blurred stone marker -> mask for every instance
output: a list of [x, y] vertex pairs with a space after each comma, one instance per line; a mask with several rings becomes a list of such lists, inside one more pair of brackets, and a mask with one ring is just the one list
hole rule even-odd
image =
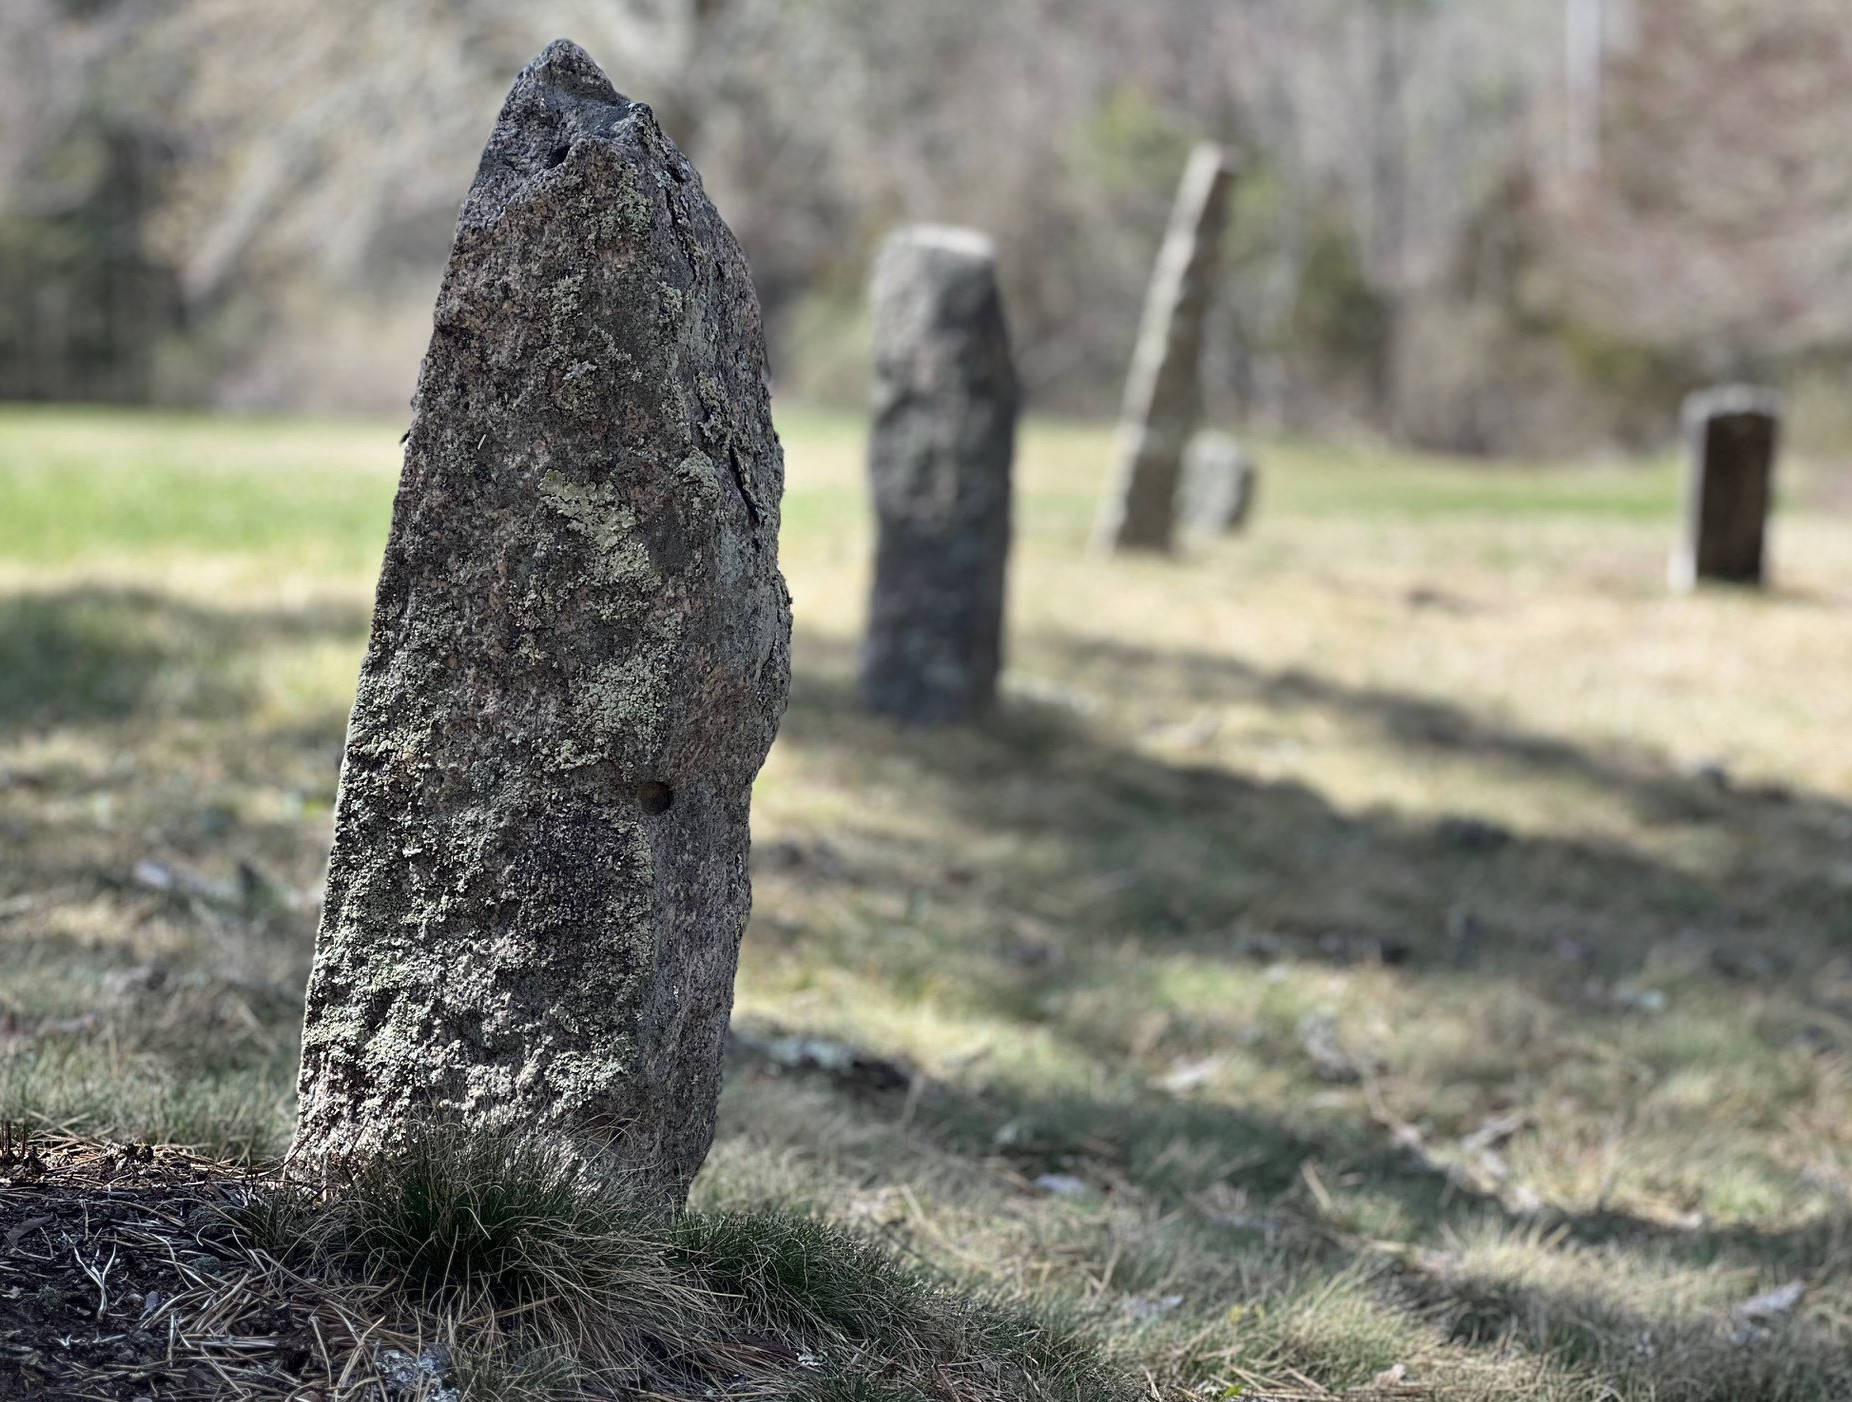
[[1200, 358], [1204, 327], [1215, 289], [1219, 251], [1235, 176], [1232, 156], [1220, 145], [1202, 143], [1194, 150], [1184, 174], [1166, 236], [1154, 269], [1127, 384], [1119, 434], [1117, 477], [1104, 505], [1098, 531], [1099, 542], [1107, 549], [1167, 551], [1172, 548], [1176, 505], [1184, 451], [1196, 424], [1201, 405]]
[[1766, 524], [1772, 504], [1773, 473], [1779, 437], [1780, 403], [1773, 391], [1749, 386], [1729, 386], [1695, 393], [1685, 401], [1683, 419], [1689, 454], [1683, 533], [1671, 559], [1670, 578], [1673, 589], [1690, 590], [1702, 579], [1756, 585], [1764, 581]]
[[1202, 432], [1191, 438], [1185, 457], [1182, 485], [1183, 515], [1188, 523], [1203, 533], [1220, 534], [1241, 530], [1250, 515], [1257, 484], [1257, 470], [1253, 460], [1234, 438], [1224, 433]]
[[1001, 663], [1006, 571], [1011, 532], [1012, 472], [1018, 394], [991, 241], [973, 230], [917, 225], [892, 234], [877, 257], [872, 283], [874, 327], [874, 423], [869, 462], [878, 538], [860, 681], [865, 701], [874, 710], [915, 724], [965, 721], [993, 705]]
[[462, 208], [422, 370], [365, 659], [348, 731], [324, 911], [307, 997], [295, 1165], [319, 1171], [390, 1146], [421, 1118], [571, 1136], [664, 1203], [679, 1203], [711, 1143], [739, 940], [748, 915], [748, 797], [786, 701], [791, 615], [776, 556], [783, 466], [769, 411], [759, 310], [741, 250], [648, 108], [621, 97], [583, 50], [555, 41], [514, 81]]

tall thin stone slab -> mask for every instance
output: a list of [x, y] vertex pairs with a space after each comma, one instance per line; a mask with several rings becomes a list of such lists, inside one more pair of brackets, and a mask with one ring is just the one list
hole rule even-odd
[[462, 209], [425, 359], [344, 758], [324, 912], [307, 995], [295, 1163], [319, 1170], [389, 1147], [421, 1120], [570, 1135], [667, 1204], [679, 1202], [711, 1143], [739, 940], [747, 917], [749, 789], [772, 741], [788, 690], [790, 612], [776, 557], [783, 465], [769, 410], [759, 311], [742, 252], [648, 108], [620, 96], [583, 50], [554, 42], [515, 80]]
[[1097, 534], [1102, 547], [1112, 550], [1170, 551], [1183, 454], [1198, 419], [1201, 402], [1200, 360], [1205, 322], [1214, 295], [1218, 258], [1236, 171], [1229, 151], [1206, 142], [1194, 150], [1183, 177], [1169, 227], [1153, 273], [1126, 390], [1119, 435], [1117, 475], [1102, 512]]
[[1772, 502], [1773, 473], [1779, 438], [1780, 403], [1773, 391], [1747, 386], [1731, 386], [1695, 393], [1684, 402], [1683, 421], [1690, 455], [1682, 536], [1673, 554], [1669, 574], [1674, 589], [1689, 590], [1702, 580], [1758, 585], [1765, 579], [1766, 525]]
[[1005, 580], [1011, 530], [1011, 480], [1018, 393], [990, 241], [970, 230], [925, 226], [901, 230], [887, 240], [877, 259], [873, 280], [875, 417], [869, 465], [879, 535], [861, 677], [864, 699], [872, 709], [916, 724], [968, 720], [993, 704], [1001, 663]]

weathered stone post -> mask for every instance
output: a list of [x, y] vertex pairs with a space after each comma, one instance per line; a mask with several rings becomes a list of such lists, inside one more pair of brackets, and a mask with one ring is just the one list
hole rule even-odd
[[1691, 590], [1700, 579], [1759, 585], [1764, 579], [1766, 522], [1772, 505], [1772, 482], [1779, 435], [1780, 399], [1771, 391], [1748, 386], [1727, 386], [1693, 394], [1684, 402], [1683, 421], [1690, 456], [1682, 537], [1673, 553], [1669, 574], [1673, 589]]
[[991, 243], [970, 230], [925, 226], [900, 230], [886, 240], [873, 275], [875, 420], [869, 462], [879, 538], [860, 682], [870, 708], [914, 723], [965, 721], [993, 704], [1001, 659], [1006, 567], [1011, 533], [1011, 477], [1018, 395]]
[[1221, 432], [1200, 432], [1192, 438], [1186, 451], [1182, 489], [1185, 518], [1198, 530], [1212, 535], [1238, 531], [1244, 526], [1252, 508], [1258, 477], [1255, 462], [1235, 438]]
[[1126, 390], [1119, 434], [1117, 479], [1104, 504], [1097, 535], [1104, 549], [1169, 551], [1173, 542], [1175, 506], [1183, 453], [1200, 411], [1201, 391], [1199, 363], [1205, 322], [1213, 296], [1217, 262], [1236, 170], [1230, 153], [1216, 144], [1203, 143], [1194, 150], [1183, 177], [1168, 230], [1153, 272]]
[[750, 899], [747, 865], [749, 789], [771, 743], [788, 691], [790, 612], [776, 557], [783, 466], [769, 411], [759, 311], [742, 252], [648, 108], [621, 97], [583, 50], [559, 40], [514, 81], [462, 208], [419, 383], [365, 661], [349, 725], [325, 903], [307, 998], [295, 1163], [316, 1170], [390, 1146], [421, 1118], [571, 1135], [668, 1204], [678, 1203], [711, 1144], [736, 960]]

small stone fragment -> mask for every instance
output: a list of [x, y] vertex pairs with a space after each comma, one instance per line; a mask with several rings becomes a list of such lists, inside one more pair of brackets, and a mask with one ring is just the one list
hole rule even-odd
[[1790, 1314], [1805, 1300], [1808, 1285], [1802, 1281], [1792, 1281], [1762, 1292], [1736, 1305], [1731, 1313], [1739, 1320], [1764, 1322]]
[[878, 256], [873, 279], [875, 416], [869, 466], [879, 536], [860, 680], [869, 708], [913, 724], [968, 721], [993, 706], [1001, 664], [1005, 582], [1011, 532], [1012, 467], [1018, 394], [991, 243], [981, 234], [961, 229], [917, 225], [891, 235]]
[[1195, 529], [1208, 535], [1237, 532], [1246, 524], [1253, 506], [1258, 474], [1254, 461], [1237, 440], [1223, 433], [1203, 432], [1192, 437], [1185, 458], [1182, 491], [1184, 519]]

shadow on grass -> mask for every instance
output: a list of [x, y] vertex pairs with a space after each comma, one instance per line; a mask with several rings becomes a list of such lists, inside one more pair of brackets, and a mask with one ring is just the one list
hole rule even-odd
[[1051, 1172], [1134, 1185], [1171, 1211], [1199, 1207], [1204, 1193], [1224, 1183], [1251, 1195], [1256, 1205], [1242, 1221], [1256, 1231], [1267, 1225], [1264, 1204], [1283, 1204], [1297, 1216], [1343, 1232], [1306, 1181], [1307, 1164], [1326, 1182], [1346, 1185], [1336, 1199], [1340, 1217], [1347, 1195], [1370, 1200], [1370, 1216], [1392, 1207], [1411, 1241], [1436, 1243], [1479, 1227], [1519, 1234], [1540, 1230], [1581, 1246], [1649, 1249], [1688, 1267], [1776, 1267], [1793, 1276], [1847, 1270], [1849, 1219], [1827, 1214], [1797, 1226], [1769, 1230], [1742, 1224], [1677, 1227], [1617, 1210], [1570, 1212], [1551, 1206], [1517, 1210], [1362, 1121], [1339, 1114], [1300, 1117], [1291, 1126], [1251, 1107], [1180, 1098], [1143, 1088], [1134, 1093], [1037, 1093], [1017, 1083], [993, 1083], [974, 1094], [935, 1085], [916, 1112], [919, 1122], [956, 1152], [971, 1155], [999, 1154], [1029, 1178]]
[[[1608, 1254], [1549, 1260], [1548, 1248], [1533, 1246], [1501, 1271], [1466, 1261], [1438, 1262], [1403, 1273], [1402, 1289], [1414, 1307], [1431, 1316], [1456, 1343], [1503, 1351], [1513, 1348], [1599, 1378], [1612, 1389], [1599, 1395], [1705, 1402], [1804, 1402], [1852, 1395], [1852, 1343], [1843, 1314], [1800, 1295], [1783, 1306], [1758, 1305], [1750, 1298], [1693, 1300], [1686, 1282], [1607, 1270]], [[1811, 1270], [1804, 1255], [1762, 1262], [1790, 1275]], [[1730, 1258], [1720, 1251], [1684, 1262], [1699, 1267]]]
[[0, 598], [0, 729], [122, 724], [146, 717], [224, 717], [248, 706], [251, 693], [234, 666], [244, 655], [278, 644], [328, 638], [363, 639], [369, 614], [363, 608], [331, 604], [248, 610], [212, 607], [146, 589], [86, 585], [56, 590], [16, 593]]
[[[1221, 766], [1171, 763], [1130, 747], [1068, 710], [1014, 702], [985, 724], [957, 731], [898, 729], [864, 714], [854, 693], [852, 648], [830, 639], [800, 637], [797, 689], [781, 739], [869, 793], [867, 824], [817, 836], [843, 849], [805, 874], [878, 891], [916, 891], [903, 918], [914, 938], [879, 947], [866, 923], [803, 937], [844, 943], [816, 956], [882, 964], [882, 977], [909, 977], [908, 960], [931, 969], [935, 996], [1090, 1049], [1106, 1086], [1059, 1090], [1003, 1068], [981, 1088], [936, 1086], [898, 1116], [957, 1156], [1004, 1164], [1023, 1185], [1046, 1173], [1074, 1176], [1108, 1192], [1127, 1185], [1207, 1229], [1268, 1232], [1278, 1220], [1312, 1225], [1340, 1257], [1383, 1231], [1409, 1247], [1483, 1233], [1538, 1240], [1539, 1271], [1556, 1248], [1617, 1252], [1644, 1275], [1719, 1267], [1815, 1282], [1847, 1272], [1848, 1221], [1830, 1212], [1767, 1231], [1749, 1223], [1683, 1227], [1626, 1213], [1517, 1209], [1428, 1153], [1400, 1144], [1349, 1101], [1325, 1109], [1303, 1097], [1288, 1120], [1261, 1107], [1167, 1093], [1111, 1069], [1122, 1057], [1095, 998], [1061, 996], [1109, 980], [1156, 1014], [1162, 986], [1134, 987], [1143, 959], [1177, 951], [1198, 960], [1373, 957], [1457, 986], [1462, 1000], [1556, 983], [1565, 999], [1583, 998], [1592, 973], [1631, 974], [1667, 943], [1706, 950], [1723, 998], [1733, 979], [1806, 978], [1852, 942], [1852, 917], [1827, 860], [1852, 812], [1819, 796], [1746, 793], [1669, 772], [1649, 755], [1590, 751], [1425, 698], [1354, 688], [1304, 673], [1269, 674], [1204, 656], [1157, 654], [1044, 637], [1030, 644], [1054, 674], [1096, 689], [1139, 686], [1140, 668], [1184, 668], [1188, 677], [1161, 688], [1199, 703], [1239, 700], [1277, 711], [1317, 706], [1378, 727], [1400, 758], [1448, 748], [1512, 770], [1572, 775], [1603, 799], [1726, 834], [1725, 858], [1708, 867], [1683, 868], [1615, 842], [1486, 832], [1383, 810], [1350, 815], [1301, 784], [1260, 782]], [[1656, 1336], [1691, 1352], [1690, 1398], [1780, 1394], [1844, 1374], [1843, 1338], [1811, 1321], [1773, 1327], [1779, 1351], [1731, 1343], [1732, 1320], [1715, 1310], [1697, 1320], [1569, 1288], [1558, 1273], [1512, 1287], [1508, 1309], [1496, 1308], [1497, 1283], [1437, 1285], [1427, 1305], [1464, 1339], [1514, 1338], [1526, 1348], [1621, 1373], [1631, 1341]], [[980, 932], [1027, 911], [1058, 949], [1017, 971]], [[1423, 1074], [1439, 1085], [1472, 1080], [1483, 1047], [1462, 1046], [1455, 1066], [1432, 1057]], [[1562, 1335], [1581, 1317], [1602, 1318], [1586, 1349], [1568, 1347]], [[905, 821], [882, 822], [898, 794]], [[1773, 960], [1744, 972], [1745, 951]]]
[[232, 1154], [271, 1153], [287, 1129], [279, 1113], [293, 1075], [301, 986], [316, 917], [311, 897], [326, 853], [325, 806], [333, 794], [346, 708], [321, 705], [281, 726], [268, 724], [262, 668], [293, 647], [359, 643], [367, 623], [364, 610], [338, 606], [239, 608], [178, 598], [156, 590], [85, 586], [0, 596], [0, 738], [22, 741], [40, 730], [80, 736], [80, 743], [36, 753], [27, 744], [0, 763], [0, 1045], [0, 1110], [10, 1117], [139, 1137], [205, 1144]]
[[[1828, 1394], [1760, 1390], [1790, 1377], [1815, 1386], [1852, 1368], [1841, 1320], [1774, 1315], [1757, 1324], [1714, 1306], [1687, 1307], [1672, 1274], [1733, 1271], [1746, 1298], [1760, 1280], [1803, 1279], [1818, 1287], [1848, 1271], [1848, 1219], [1828, 1214], [1779, 1231], [1738, 1225], [1679, 1228], [1614, 1211], [1517, 1210], [1363, 1125], [1336, 1114], [1286, 1123], [1263, 1111], [1151, 1092], [1050, 1092], [1009, 1081], [873, 1090], [864, 1079], [828, 1076], [855, 1111], [892, 1126], [892, 1167], [856, 1164], [856, 1176], [901, 1177], [924, 1147], [990, 1166], [1027, 1199], [1044, 1196], [1031, 1186], [1048, 1175], [1083, 1206], [1133, 1189], [1152, 1203], [1152, 1218], [1196, 1241], [1191, 1255], [1219, 1263], [1283, 1250], [1298, 1263], [1335, 1271], [1360, 1261], [1394, 1262], [1397, 1291], [1421, 1313], [1442, 1322], [1458, 1342], [1495, 1347], [1511, 1342], [1569, 1365], [1590, 1365], [1649, 1387], [1676, 1371], [1693, 1389], [1669, 1394], [1697, 1399]], [[1192, 1290], [1159, 1261], [1152, 1280], [1128, 1257], [1120, 1289]], [[1470, 1244], [1483, 1239], [1516, 1243], [1501, 1272], [1487, 1269]], [[1399, 1240], [1379, 1240], [1350, 1216], [1399, 1214]], [[757, 1054], [736, 1043], [729, 1076], [762, 1074]], [[1225, 1306], [1213, 1289], [1200, 1302], [1214, 1314]], [[874, 1141], [857, 1137], [863, 1155]]]
[[[1706, 871], [1686, 870], [1609, 841], [1521, 836], [1452, 822], [1419, 820], [1385, 809], [1346, 814], [1304, 784], [1259, 781], [1218, 765], [1172, 764], [1120, 744], [1069, 711], [1013, 701], [985, 724], [960, 730], [906, 730], [866, 715], [853, 689], [851, 648], [834, 640], [800, 637], [798, 674], [780, 744], [852, 757], [873, 791], [901, 792], [912, 807], [944, 815], [946, 841], [935, 848], [869, 837], [837, 878], [897, 890], [921, 885], [932, 862], [954, 878], [968, 841], [1019, 840], [1008, 859], [989, 868], [978, 893], [1058, 925], [1063, 941], [1168, 940], [1195, 953], [1239, 954], [1261, 936], [1269, 953], [1380, 958], [1414, 967], [1483, 968], [1540, 956], [1577, 980], [1590, 968], [1633, 972], [1656, 944], [1696, 936], [1724, 963], [1745, 949], [1764, 961], [1758, 973], [1779, 972], [1771, 961], [1812, 962], [1852, 945], [1852, 905], [1830, 874], [1852, 811], [1828, 800], [1719, 793], [1703, 781], [1653, 771], [1649, 760], [1601, 755], [1506, 728], [1457, 707], [1393, 693], [1358, 691], [1298, 672], [1271, 676], [1205, 656], [1163, 659], [1188, 670], [1193, 699], [1238, 695], [1280, 708], [1316, 704], [1366, 714], [1402, 749], [1468, 748], [1509, 764], [1575, 770], [1621, 801], [1692, 811], [1730, 835], [1729, 857]], [[1055, 643], [1064, 675], [1091, 669], [1130, 687], [1156, 656], [1072, 640]], [[940, 880], [934, 897], [957, 901], [956, 880]]]
[[1852, 823], [1852, 805], [1777, 788], [1732, 790], [1727, 773], [1713, 768], [1690, 774], [1669, 772], [1662, 760], [1641, 753], [1588, 748], [1516, 727], [1446, 702], [1384, 688], [1352, 685], [1297, 668], [1269, 672], [1223, 654], [1174, 649], [1154, 649], [1107, 639], [1058, 634], [1035, 640], [1034, 651], [1057, 658], [1064, 675], [1084, 677], [1089, 689], [1118, 698], [1135, 698], [1153, 675], [1165, 675], [1196, 704], [1257, 704], [1280, 713], [1319, 708], [1371, 726], [1388, 741], [1411, 754], [1457, 755], [1517, 770], [1573, 777], [1628, 806], [1647, 823], [1716, 823], [1737, 827], [1787, 809], [1800, 818], [1841, 825]]
[[[1337, 1110], [1297, 1115], [1292, 1123], [1251, 1104], [1236, 1106], [1141, 1086], [1095, 1090], [1045, 1089], [1005, 1075], [977, 1084], [930, 1080], [911, 1087], [876, 1084], [856, 1069], [827, 1074], [813, 1069], [798, 1075], [827, 1081], [866, 1112], [957, 1156], [1004, 1166], [1025, 1186], [1048, 1173], [1071, 1178], [1107, 1195], [1130, 1186], [1154, 1201], [1164, 1215], [1180, 1211], [1210, 1225], [1262, 1235], [1315, 1226], [1317, 1237], [1348, 1252], [1372, 1234], [1345, 1218], [1346, 1203], [1374, 1218], [1396, 1217], [1403, 1241], [1438, 1242], [1467, 1236], [1475, 1229], [1550, 1236], [1579, 1246], [1645, 1250], [1685, 1267], [1773, 1269], [1811, 1279], [1852, 1270], [1852, 1218], [1830, 1212], [1796, 1225], [1769, 1229], [1741, 1223], [1678, 1226], [1614, 1209], [1577, 1212], [1554, 1206], [1514, 1207], [1422, 1152], [1398, 1143], [1370, 1122]], [[736, 1040], [730, 1049], [730, 1073], [766, 1071], [765, 1058], [750, 1041]], [[1328, 1200], [1307, 1179], [1311, 1176], [1343, 1188]], [[1231, 1210], [1218, 1193], [1238, 1189], [1240, 1208]], [[773, 1078], [791, 1072], [772, 1065]]]

